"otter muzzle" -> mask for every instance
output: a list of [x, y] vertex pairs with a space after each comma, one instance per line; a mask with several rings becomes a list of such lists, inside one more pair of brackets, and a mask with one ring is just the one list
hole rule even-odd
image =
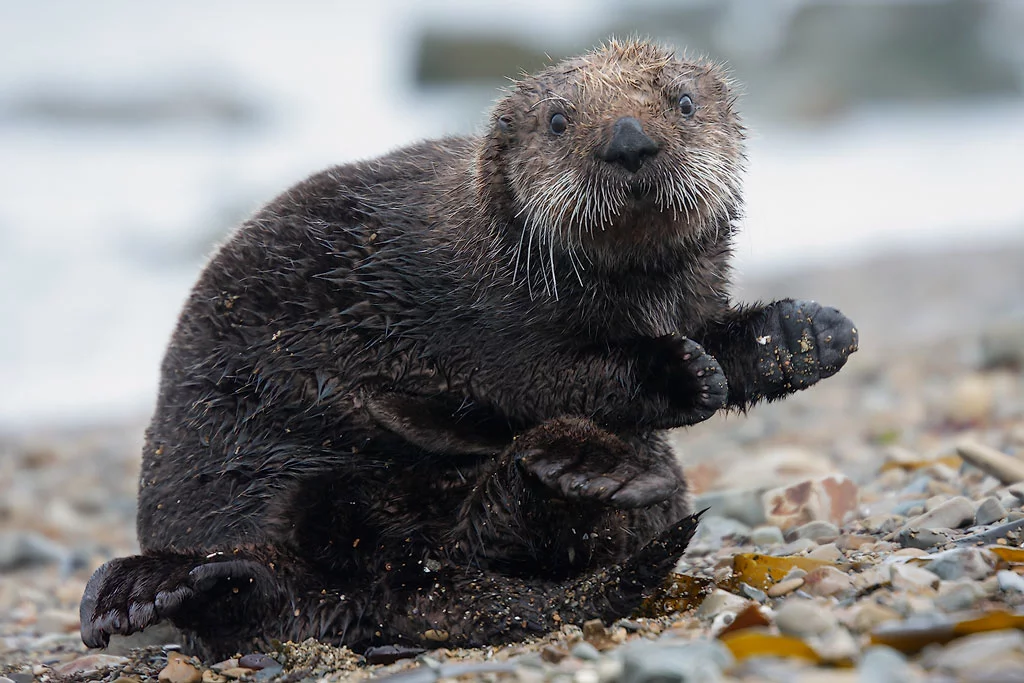
[[605, 148], [598, 153], [598, 157], [606, 162], [617, 164], [634, 173], [640, 169], [646, 159], [656, 154], [660, 148], [658, 144], [644, 133], [641, 123], [633, 117], [623, 117], [616, 121], [612, 130], [612, 139]]

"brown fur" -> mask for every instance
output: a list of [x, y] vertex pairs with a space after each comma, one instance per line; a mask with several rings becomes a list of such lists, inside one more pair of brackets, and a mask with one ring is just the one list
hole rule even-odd
[[[188, 300], [164, 361], [160, 395], [143, 454], [138, 520], [142, 556], [111, 560], [90, 581], [82, 605], [82, 638], [92, 647], [166, 617], [185, 630], [195, 650], [217, 657], [277, 639], [315, 637], [356, 647], [393, 643], [470, 645], [520, 638], [568, 622], [627, 615], [656, 586], [683, 550], [694, 528], [681, 471], [660, 430], [697, 423], [727, 405], [742, 408], [807, 386], [837, 371], [856, 347], [856, 331], [837, 310], [789, 299], [760, 307], [730, 303], [728, 259], [737, 216], [743, 132], [726, 82], [718, 68], [646, 43], [614, 43], [521, 80], [497, 104], [484, 135], [425, 142], [371, 161], [330, 168], [288, 190], [247, 221], [210, 262]], [[607, 151], [618, 145], [635, 156], [627, 167]], [[690, 116], [678, 104], [685, 93], [698, 105]], [[564, 133], [551, 128], [556, 113], [567, 120]], [[649, 146], [641, 163], [635, 140]]]

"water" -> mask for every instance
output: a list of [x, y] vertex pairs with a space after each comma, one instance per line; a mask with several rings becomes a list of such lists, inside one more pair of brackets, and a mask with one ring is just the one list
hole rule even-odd
[[[409, 36], [423, 15], [441, 13], [468, 26], [476, 20], [467, 3], [318, 3], [191, 2], [147, 4], [126, 0], [50, 1], [0, 9], [0, 43], [6, 47], [0, 70], [0, 314], [6, 334], [0, 335], [0, 429], [145, 415], [153, 403], [160, 359], [178, 310], [211, 247], [238, 220], [293, 182], [328, 164], [374, 155], [421, 137], [466, 130], [466, 97], [418, 92], [409, 86]], [[1024, 102], [990, 102], [970, 107], [857, 111], [833, 126], [809, 129], [770, 128], [752, 123], [745, 229], [737, 251], [739, 269], [752, 273], [862, 257], [882, 247], [912, 250], [1020, 239], [1024, 230], [1024, 124]], [[129, 101], [174, 92], [197, 84], [255, 112], [247, 125], [228, 126], [215, 115], [198, 114], [160, 123], [50, 120], [16, 115], [9, 106], [38, 91], [82, 93]], [[557, 11], [579, 17], [580, 3], [570, 2]]]

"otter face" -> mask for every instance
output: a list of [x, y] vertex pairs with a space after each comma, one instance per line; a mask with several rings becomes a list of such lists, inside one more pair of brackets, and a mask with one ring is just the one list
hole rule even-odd
[[729, 229], [740, 208], [739, 182], [743, 164], [743, 128], [733, 108], [733, 100], [721, 69], [708, 62], [682, 60], [662, 48], [643, 42], [611, 43], [593, 52], [559, 64], [521, 82], [495, 107], [489, 139], [498, 149], [496, 159], [523, 231], [520, 251], [532, 249], [535, 242], [551, 254], [567, 255], [574, 264], [628, 258], [629, 253], [649, 252], [651, 247], [684, 240], [704, 231]]

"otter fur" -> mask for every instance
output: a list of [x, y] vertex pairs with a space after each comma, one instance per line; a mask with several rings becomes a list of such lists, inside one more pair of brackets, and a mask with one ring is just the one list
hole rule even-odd
[[164, 359], [158, 402], [144, 445], [137, 523], [141, 555], [111, 560], [92, 575], [81, 604], [82, 637], [93, 648], [167, 618], [183, 631], [193, 651], [212, 658], [310, 637], [359, 649], [376, 645], [471, 646], [519, 639], [570, 623], [627, 616], [657, 587], [685, 549], [695, 528], [685, 480], [662, 432], [801, 390], [838, 371], [857, 347], [857, 330], [839, 311], [809, 301], [783, 300], [764, 305], [737, 305], [729, 298], [729, 257], [740, 209], [744, 133], [727, 78], [712, 62], [687, 60], [646, 41], [613, 42], [518, 81], [495, 106], [484, 134], [423, 142], [372, 160], [329, 168], [286, 191], [243, 224], [210, 260], [184, 308]]

